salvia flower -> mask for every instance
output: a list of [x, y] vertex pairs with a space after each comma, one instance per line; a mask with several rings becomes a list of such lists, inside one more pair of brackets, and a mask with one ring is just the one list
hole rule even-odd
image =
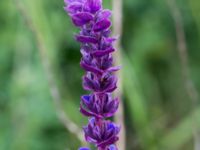
[[85, 127], [84, 128], [85, 136], [87, 141], [96, 145], [96, 146], [101, 148], [104, 149], [107, 147], [105, 146], [112, 144], [118, 140], [117, 134], [118, 134], [120, 129], [119, 126], [118, 126], [110, 121], [104, 121], [93, 118], [92, 117], [89, 121], [89, 124]]
[[[83, 88], [91, 93], [87, 95], [83, 95], [81, 98], [80, 111], [84, 116], [90, 117], [88, 125], [83, 128], [85, 134], [85, 138], [87, 142], [94, 144], [99, 150], [117, 150], [117, 148], [114, 144], [118, 139], [118, 134], [120, 130], [119, 126], [114, 123], [105, 119], [109, 117], [112, 117], [118, 108], [119, 102], [118, 98], [113, 98], [112, 93], [117, 87], [117, 78], [113, 73], [121, 68], [113, 66], [113, 59], [112, 54], [115, 50], [113, 46], [113, 42], [117, 39], [110, 36], [111, 32], [110, 28], [112, 24], [110, 20], [111, 14], [111, 10], [103, 9], [102, 4], [102, 0], [64, 0], [66, 6], [64, 7], [65, 11], [69, 14], [74, 25], [80, 29], [79, 34], [75, 35], [75, 39], [82, 45], [80, 51], [82, 55], [80, 65], [86, 72], [82, 79], [83, 81]], [[89, 148], [82, 147], [78, 150], [89, 150]]]
[[94, 116], [99, 119], [102, 118], [112, 117], [117, 110], [119, 104], [119, 100], [117, 98], [113, 100], [110, 94], [92, 94], [90, 95], [85, 95], [81, 97], [81, 102], [80, 111], [86, 116], [90, 117]]

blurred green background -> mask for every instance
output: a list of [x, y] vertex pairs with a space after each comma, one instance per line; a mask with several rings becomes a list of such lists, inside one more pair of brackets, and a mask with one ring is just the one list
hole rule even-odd
[[[200, 109], [197, 103], [193, 104], [184, 87], [184, 79], [182, 74], [179, 54], [177, 50], [177, 42], [174, 22], [168, 5], [166, 0], [123, 0], [123, 19], [122, 50], [123, 98], [125, 113], [125, 122], [127, 135], [126, 150], [194, 150], [194, 140], [193, 136], [194, 124], [199, 125], [200, 123]], [[81, 144], [77, 138], [67, 130], [59, 120], [56, 114], [55, 106], [52, 99], [47, 79], [39, 52], [38, 42], [34, 34], [27, 25], [23, 16], [16, 7], [16, 1], [6, 0], [1, 0], [0, 5], [0, 150], [76, 150]], [[63, 9], [64, 4], [62, 0], [19, 0], [23, 5], [24, 12], [32, 23], [39, 36], [39, 40], [45, 48], [47, 57], [50, 63], [56, 84], [61, 94], [62, 104], [64, 110], [71, 120], [77, 124], [80, 128], [87, 122], [86, 118], [81, 116], [78, 109], [80, 100], [80, 95], [85, 93], [81, 86], [81, 77], [84, 73], [79, 64], [80, 57], [79, 44], [75, 42], [73, 35], [79, 31], [73, 27], [69, 18], [66, 14]], [[177, 0], [177, 6], [180, 10], [184, 27], [188, 49], [188, 55], [191, 74], [191, 78], [198, 92], [200, 92], [200, 36], [200, 1], [196, 0]], [[104, 0], [104, 4], [105, 8], [112, 8], [112, 2], [109, 0]], [[197, 115], [197, 120], [193, 124], [192, 118], [193, 114]]]

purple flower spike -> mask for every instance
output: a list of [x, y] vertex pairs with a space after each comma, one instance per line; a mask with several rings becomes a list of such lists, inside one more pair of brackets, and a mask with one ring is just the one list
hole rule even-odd
[[[81, 50], [82, 57], [80, 65], [86, 72], [82, 79], [83, 87], [86, 90], [90, 92], [90, 94], [81, 96], [80, 111], [84, 116], [90, 117], [88, 125], [84, 129], [85, 137], [87, 142], [94, 144], [98, 150], [117, 150], [117, 147], [114, 145], [118, 138], [117, 134], [119, 133], [120, 129], [117, 125], [110, 121], [106, 120], [106, 118], [112, 117], [118, 109], [119, 103], [118, 98], [113, 98], [112, 93], [117, 87], [117, 78], [114, 73], [121, 68], [117, 66], [113, 66], [113, 59], [112, 55], [115, 51], [113, 46], [113, 42], [115, 42], [116, 38], [110, 36], [111, 32], [110, 28], [112, 24], [110, 20], [111, 15], [111, 11], [103, 8], [102, 4], [102, 0], [64, 0], [66, 5], [64, 9], [69, 15], [74, 25], [80, 29], [80, 31], [75, 37], [76, 41], [78, 41], [81, 45]], [[91, 149], [83, 147], [78, 150], [89, 150]]]

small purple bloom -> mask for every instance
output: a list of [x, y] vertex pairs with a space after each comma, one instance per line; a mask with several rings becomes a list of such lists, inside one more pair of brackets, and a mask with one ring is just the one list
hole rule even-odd
[[119, 133], [120, 129], [120, 127], [110, 121], [103, 120], [105, 121], [98, 120], [94, 118], [92, 118], [89, 120], [89, 124], [85, 127], [84, 126], [85, 137], [87, 141], [94, 144], [98, 147], [102, 148], [106, 148], [109, 145], [115, 143], [118, 139], [117, 134]]
[[81, 102], [80, 111], [81, 111], [83, 115], [91, 117], [93, 116], [97, 118], [103, 118], [112, 117], [117, 110], [118, 109], [119, 101], [116, 97], [116, 99], [112, 99], [112, 98], [111, 94], [92, 94], [90, 95], [85, 95], [80, 98], [82, 99]]
[[115, 75], [108, 73], [103, 74], [100, 78], [98, 75], [97, 75], [93, 73], [89, 72], [83, 77], [83, 86], [85, 90], [92, 91], [98, 93], [110, 93], [114, 91], [117, 87], [116, 85], [117, 81], [117, 79]]

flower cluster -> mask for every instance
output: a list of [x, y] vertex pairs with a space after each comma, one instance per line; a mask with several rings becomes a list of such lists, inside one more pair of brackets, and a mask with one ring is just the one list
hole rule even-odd
[[[64, 0], [66, 5], [64, 8], [71, 18], [73, 23], [76, 27], [80, 28], [80, 33], [75, 36], [76, 40], [81, 43], [81, 50], [82, 58], [80, 64], [82, 68], [87, 72], [83, 77], [83, 88], [88, 91], [90, 91], [90, 94], [82, 96], [81, 99], [80, 110], [82, 114], [90, 118], [88, 125], [83, 128], [84, 130], [86, 141], [93, 144], [100, 150], [118, 150], [114, 144], [118, 139], [117, 135], [120, 130], [119, 126], [110, 121], [105, 118], [112, 117], [117, 110], [119, 103], [118, 98], [113, 98], [112, 93], [117, 87], [117, 79], [113, 72], [119, 70], [119, 67], [114, 67], [112, 54], [115, 50], [113, 47], [113, 42], [117, 39], [110, 37], [111, 29], [110, 31], [111, 23], [110, 19], [111, 15], [111, 11], [102, 8], [102, 0]], [[90, 150], [87, 148], [80, 148], [80, 150]]]

